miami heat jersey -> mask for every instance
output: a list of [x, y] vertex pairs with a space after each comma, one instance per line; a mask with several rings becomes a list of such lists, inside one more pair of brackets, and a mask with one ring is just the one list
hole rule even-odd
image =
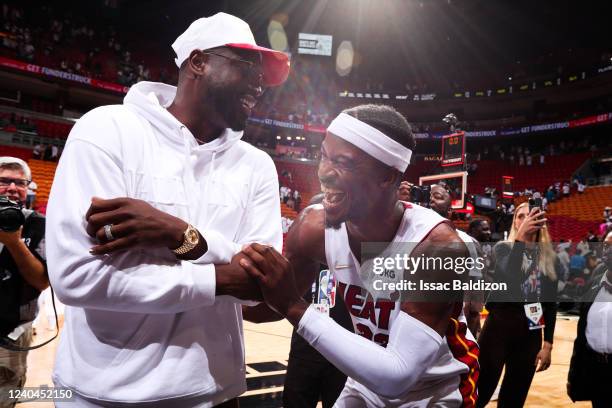
[[[475, 381], [469, 376], [477, 373], [475, 369], [477, 355], [471, 352], [476, 345], [473, 337], [465, 339], [465, 324], [459, 316], [461, 307], [459, 307], [447, 334], [447, 341], [442, 344], [434, 364], [426, 370], [420, 380], [407, 394], [396, 400], [389, 400], [374, 393], [350, 377], [336, 405], [343, 407], [423, 407], [439, 404], [450, 407], [471, 406], [475, 403]], [[335, 275], [338, 282], [337, 296], [342, 296], [351, 317], [356, 333], [386, 348], [392, 323], [400, 312], [401, 300], [379, 299], [367, 290], [360, 273], [360, 265], [350, 248], [346, 224], [342, 223], [338, 229], [325, 228], [325, 248], [328, 267]], [[448, 221], [433, 211], [411, 203], [403, 203], [405, 208], [403, 217], [393, 242], [420, 243], [438, 224]], [[413, 345], [417, 351], [419, 345]]]

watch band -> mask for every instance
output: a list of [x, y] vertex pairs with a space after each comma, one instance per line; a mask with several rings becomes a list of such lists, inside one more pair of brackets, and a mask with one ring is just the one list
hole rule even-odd
[[171, 251], [177, 255], [182, 255], [192, 250], [198, 245], [199, 241], [199, 233], [196, 228], [189, 224], [184, 233], [183, 237], [183, 241], [181, 245], [177, 248]]

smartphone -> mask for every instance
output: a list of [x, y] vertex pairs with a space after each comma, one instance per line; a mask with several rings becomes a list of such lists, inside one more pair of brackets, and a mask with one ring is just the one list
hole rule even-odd
[[[530, 214], [533, 208], [538, 208], [541, 212], [542, 210], [542, 199], [540, 198], [530, 198], [528, 202], [529, 202], [529, 210]], [[541, 215], [540, 217], [537, 218], [541, 218]]]

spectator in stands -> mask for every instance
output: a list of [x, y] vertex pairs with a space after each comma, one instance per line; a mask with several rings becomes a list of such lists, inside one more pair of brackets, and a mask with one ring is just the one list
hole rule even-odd
[[59, 158], [59, 150], [58, 146], [54, 145], [52, 145], [51, 148], [50, 160], [53, 161], [57, 161]]
[[544, 165], [545, 163], [545, 157], [543, 153], [540, 153], [539, 157], [539, 161], [540, 165]]
[[286, 195], [283, 201], [285, 204], [289, 205], [289, 202], [292, 197], [292, 190], [291, 188], [287, 188], [286, 193]]
[[32, 208], [35, 201], [36, 193], [38, 188], [36, 182], [32, 180], [29, 184], [27, 188], [26, 205], [27, 210]]
[[527, 166], [531, 166], [532, 164], [532, 156], [529, 154], [527, 154], [526, 157], [526, 164]]
[[300, 211], [301, 203], [302, 199], [300, 194], [298, 190], [296, 189], [294, 192], [293, 196], [294, 200], [294, 208], [296, 212], [298, 212]]
[[546, 191], [545, 196], [549, 203], [553, 202], [555, 199], [555, 193], [554, 188], [551, 184]]
[[48, 161], [49, 160], [51, 159], [51, 153], [52, 155], [51, 146], [48, 144], [47, 143], [44, 147], [43, 154], [43, 159]]
[[292, 191], [290, 190], [289, 196], [288, 197], [286, 203], [287, 206], [293, 209], [295, 209], [295, 201], [294, 196]]
[[519, 166], [521, 166], [525, 165], [525, 156], [524, 158], [523, 154], [519, 154]]
[[40, 143], [36, 143], [33, 148], [32, 155], [34, 159], [41, 159], [41, 152], [42, 148]]
[[586, 238], [585, 238], [580, 241], [579, 242], [576, 247], [576, 252], [580, 251], [581, 254], [585, 254], [586, 252], [590, 250], [590, 248]]
[[281, 186], [279, 190], [280, 192], [280, 198], [283, 203], [286, 203], [288, 198], [289, 190], [289, 188], [285, 186]]
[[563, 185], [562, 190], [564, 198], [565, 197], [569, 197], [570, 195], [570, 186], [569, 182], [564, 182]]
[[605, 220], [609, 219], [612, 215], [612, 207], [608, 206], [606, 206], [603, 211], [603, 217]]

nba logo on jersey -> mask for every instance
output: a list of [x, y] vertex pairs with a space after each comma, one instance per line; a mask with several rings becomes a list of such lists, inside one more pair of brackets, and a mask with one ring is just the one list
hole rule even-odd
[[337, 283], [334, 274], [331, 273], [329, 269], [325, 269], [320, 271], [319, 278], [319, 283], [318, 300], [317, 298], [319, 304], [327, 304], [330, 308], [334, 307], [335, 303], [336, 293], [336, 287]]

